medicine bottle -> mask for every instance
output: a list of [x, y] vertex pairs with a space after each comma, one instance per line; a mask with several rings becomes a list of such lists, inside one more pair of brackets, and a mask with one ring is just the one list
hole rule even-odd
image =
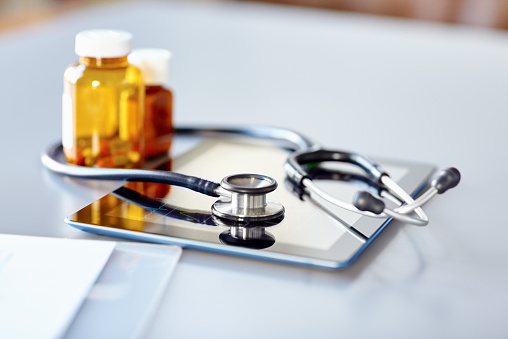
[[99, 167], [140, 167], [144, 159], [144, 126], [144, 87], [141, 71], [136, 67], [129, 64], [127, 56], [131, 52], [132, 34], [118, 30], [88, 30], [77, 33], [75, 41], [75, 51], [80, 61], [68, 67], [64, 74], [62, 141], [65, 156], [69, 164]]
[[145, 158], [150, 158], [168, 153], [171, 145], [173, 132], [173, 92], [166, 86], [169, 79], [169, 72], [171, 53], [164, 49], [134, 49], [128, 58], [129, 62], [141, 69], [143, 76], [145, 87], [145, 129], [144, 133], [145, 137]]

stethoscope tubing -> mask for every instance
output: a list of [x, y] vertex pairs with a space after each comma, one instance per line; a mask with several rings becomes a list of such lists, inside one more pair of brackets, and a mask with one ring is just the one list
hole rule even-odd
[[[185, 187], [200, 193], [216, 197], [224, 194], [221, 190], [217, 191], [220, 185], [216, 182], [202, 178], [185, 175], [171, 171], [159, 171], [144, 169], [95, 168], [67, 164], [62, 158], [63, 150], [61, 143], [55, 143], [44, 150], [41, 160], [45, 167], [58, 174], [81, 179], [133, 181], [152, 182], [168, 184]], [[274, 127], [265, 127], [255, 126], [247, 128], [218, 128], [201, 126], [203, 127], [186, 127], [174, 128], [175, 135], [187, 136], [245, 138], [245, 137], [268, 140], [290, 150], [302, 150], [317, 147], [316, 143], [296, 132], [286, 129]]]
[[162, 171], [143, 169], [96, 168], [72, 165], [64, 163], [61, 159], [63, 148], [59, 142], [48, 147], [41, 156], [41, 160], [45, 167], [58, 174], [65, 176], [82, 179], [105, 180], [130, 181], [150, 182], [174, 185], [184, 187], [203, 194], [216, 197], [220, 195], [217, 191], [220, 186], [217, 182], [197, 177], [186, 175], [171, 171]]
[[184, 136], [193, 136], [231, 138], [253, 138], [259, 140], [266, 140], [280, 147], [285, 148], [292, 152], [299, 151], [299, 150], [306, 151], [312, 149], [316, 149], [320, 148], [320, 145], [303, 135], [295, 131], [284, 128], [268, 126], [251, 126], [246, 128], [236, 127], [229, 127], [221, 128], [206, 126], [181, 126], [174, 129], [175, 135]]
[[[310, 191], [336, 206], [371, 217], [379, 217], [383, 218], [392, 217], [416, 225], [424, 225], [428, 224], [428, 218], [421, 208], [422, 202], [415, 206], [413, 198], [393, 181], [382, 167], [370, 158], [358, 153], [324, 149], [317, 143], [297, 132], [288, 129], [276, 127], [254, 126], [243, 128], [230, 127], [222, 128], [203, 126], [184, 127], [174, 129], [175, 135], [190, 136], [232, 138], [253, 138], [259, 140], [266, 140], [290, 151], [285, 167], [286, 174], [289, 179], [301, 187], [303, 192]], [[386, 187], [389, 194], [406, 204], [393, 210], [386, 208], [379, 214], [360, 210], [353, 205], [339, 200], [330, 195], [314, 184], [303, 166], [310, 163], [319, 163], [325, 161], [332, 161], [349, 162], [362, 168], [370, 179]], [[227, 195], [217, 182], [197, 177], [186, 175], [171, 171], [163, 171], [140, 169], [94, 168], [67, 164], [63, 158], [63, 149], [61, 144], [57, 143], [47, 148], [41, 156], [42, 163], [50, 170], [61, 175], [85, 179], [153, 182], [174, 185], [184, 187], [200, 193], [215, 197]], [[425, 203], [436, 193], [432, 191], [427, 194]], [[410, 213], [417, 214], [413, 218]]]

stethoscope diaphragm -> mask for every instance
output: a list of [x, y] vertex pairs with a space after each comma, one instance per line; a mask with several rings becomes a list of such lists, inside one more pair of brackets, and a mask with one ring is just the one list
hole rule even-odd
[[275, 219], [284, 215], [285, 209], [281, 203], [266, 198], [267, 194], [275, 190], [278, 186], [276, 180], [268, 176], [256, 174], [236, 174], [225, 177], [220, 184], [222, 191], [228, 192], [220, 195], [224, 196], [212, 205], [212, 214], [217, 217], [229, 220], [240, 221], [265, 221]]

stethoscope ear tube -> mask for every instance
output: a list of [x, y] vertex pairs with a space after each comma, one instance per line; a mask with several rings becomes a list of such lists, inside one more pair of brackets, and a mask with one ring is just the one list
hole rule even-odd
[[[460, 172], [455, 168], [449, 168], [441, 171], [435, 175], [431, 182], [431, 187], [416, 201], [395, 182], [389, 176], [380, 166], [368, 157], [355, 153], [322, 149], [318, 148], [313, 150], [295, 152], [288, 157], [285, 167], [289, 180], [302, 187], [301, 192], [308, 191], [335, 205], [344, 209], [372, 217], [392, 217], [401, 221], [420, 226], [428, 225], [428, 217], [420, 207], [431, 199], [435, 194], [442, 193], [458, 184], [460, 180]], [[346, 203], [330, 195], [314, 184], [310, 173], [306, 170], [305, 165], [316, 163], [318, 164], [327, 161], [333, 161], [350, 163], [362, 168], [370, 179], [385, 188], [384, 194], [406, 204], [394, 209], [388, 209], [383, 201], [364, 191], [359, 192], [353, 199], [353, 204]]]

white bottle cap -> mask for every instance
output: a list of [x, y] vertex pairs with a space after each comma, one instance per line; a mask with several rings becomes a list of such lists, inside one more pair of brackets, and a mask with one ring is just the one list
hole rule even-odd
[[170, 63], [172, 55], [167, 49], [148, 48], [144, 49], [134, 49], [128, 57], [128, 62], [136, 66], [141, 70], [145, 85], [163, 85], [167, 83], [169, 79]]
[[132, 34], [128, 32], [120, 30], [98, 29], [86, 30], [78, 33], [75, 38], [75, 50], [76, 54], [83, 57], [104, 58], [112, 58], [126, 56], [132, 51]]

